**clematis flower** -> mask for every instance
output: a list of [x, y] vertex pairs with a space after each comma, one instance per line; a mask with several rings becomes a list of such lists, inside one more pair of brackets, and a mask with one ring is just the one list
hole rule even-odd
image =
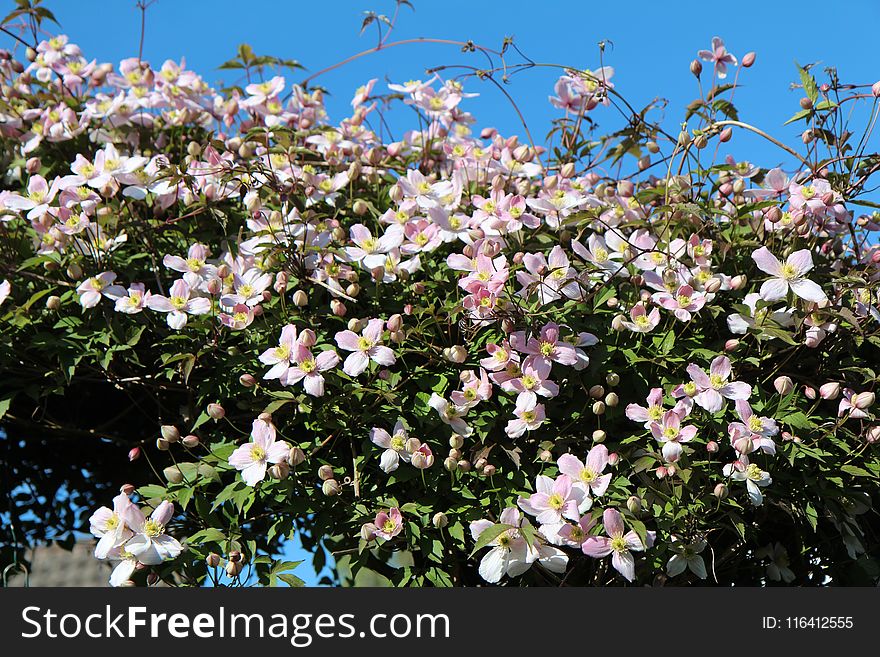
[[[515, 577], [523, 575], [536, 561], [552, 572], [561, 573], [567, 568], [568, 557], [562, 550], [548, 545], [543, 545], [537, 542], [529, 543], [521, 532], [522, 515], [519, 510], [513, 507], [508, 507], [500, 514], [499, 522], [509, 527], [489, 542], [490, 550], [482, 557], [478, 572], [484, 580], [492, 584], [498, 583], [504, 576]], [[478, 541], [483, 532], [495, 526], [490, 520], [479, 520], [471, 523], [469, 529], [474, 540]]]
[[179, 256], [169, 255], [164, 256], [163, 261], [164, 266], [170, 269], [184, 274], [189, 273], [195, 274], [204, 278], [208, 278], [216, 276], [216, 267], [205, 263], [210, 252], [207, 246], [203, 244], [196, 243], [191, 245], [188, 250], [187, 257], [183, 258]]
[[714, 71], [719, 79], [725, 79], [727, 75], [727, 65], [731, 65], [736, 66], [738, 62], [736, 57], [727, 51], [723, 40], [719, 37], [715, 36], [712, 40], [712, 46], [711, 50], [702, 50], [698, 51], [698, 56], [705, 61], [714, 63]]
[[279, 378], [279, 382], [285, 386], [295, 385], [301, 381], [307, 394], [316, 397], [322, 397], [325, 391], [323, 373], [337, 366], [340, 361], [338, 354], [332, 349], [322, 351], [316, 358], [310, 349], [301, 344], [297, 344], [289, 367]]
[[739, 313], [733, 313], [727, 317], [727, 326], [733, 334], [746, 334], [749, 329], [760, 329], [765, 326], [772, 327], [778, 326], [787, 328], [794, 324], [791, 311], [772, 311], [767, 307], [758, 309], [757, 305], [762, 296], [757, 293], [749, 293], [744, 297], [743, 302], [751, 311], [751, 316], [744, 315]]
[[772, 437], [777, 434], [779, 430], [776, 421], [771, 418], [756, 416], [747, 400], [736, 400], [735, 407], [742, 422], [733, 422], [728, 425], [728, 431], [734, 448], [741, 454], [747, 454], [759, 449], [768, 454], [776, 454], [776, 447]]
[[400, 461], [409, 462], [411, 457], [406, 448], [406, 444], [409, 439], [409, 434], [401, 419], [397, 419], [392, 436], [387, 431], [381, 428], [373, 428], [370, 432], [370, 441], [385, 450], [380, 458], [380, 467], [385, 473], [390, 473], [396, 470], [399, 466]]
[[554, 382], [549, 380], [551, 365], [546, 359], [529, 355], [521, 365], [519, 376], [511, 379], [501, 384], [502, 388], [509, 392], [517, 392], [523, 395], [538, 395], [549, 398], [559, 395], [559, 386]]
[[591, 529], [595, 526], [596, 521], [590, 514], [586, 514], [579, 519], [576, 524], [564, 523], [557, 531], [558, 544], [561, 544], [580, 549], [582, 545], [589, 536]]
[[174, 515], [174, 505], [168, 501], [164, 501], [155, 508], [150, 517], [146, 518], [140, 508], [135, 505], [131, 505], [125, 509], [125, 521], [135, 534], [124, 545], [124, 550], [134, 556], [138, 562], [148, 565], [158, 565], [164, 561], [176, 558], [183, 550], [182, 545], [174, 538], [165, 533], [167, 523]]
[[116, 274], [112, 272], [104, 272], [96, 276], [88, 278], [78, 286], [77, 291], [79, 295], [79, 302], [84, 309], [96, 306], [99, 302], [102, 296], [115, 299], [125, 294], [125, 289], [120, 286], [112, 284], [116, 278]]
[[731, 361], [725, 356], [717, 356], [711, 363], [708, 375], [695, 364], [690, 364], [686, 369], [696, 387], [696, 394], [693, 399], [697, 404], [709, 412], [714, 413], [722, 409], [725, 398], [733, 400], [744, 400], [749, 398], [751, 394], [751, 386], [743, 382], [734, 381], [728, 382], [731, 372]]
[[650, 429], [652, 434], [662, 445], [662, 455], [667, 462], [674, 463], [680, 458], [682, 450], [681, 443], [689, 442], [695, 437], [697, 428], [692, 425], [681, 427], [681, 416], [673, 410], [664, 412], [660, 422], [651, 422]]
[[668, 560], [666, 568], [667, 574], [671, 577], [675, 577], [689, 570], [701, 579], [707, 579], [707, 573], [704, 560], [701, 554], [707, 545], [707, 541], [699, 539], [688, 543], [686, 543], [674, 537], [669, 546], [674, 555]]
[[565, 365], [575, 365], [578, 361], [578, 356], [573, 346], [560, 339], [560, 330], [557, 324], [550, 322], [542, 327], [539, 336], [531, 336], [527, 341], [523, 331], [514, 332], [510, 338], [510, 345], [521, 353], [532, 355], [536, 360], [542, 360], [548, 364], [555, 362]]
[[537, 399], [535, 395], [531, 394], [521, 394], [517, 399], [514, 411], [515, 418], [509, 421], [505, 428], [505, 433], [511, 438], [516, 438], [522, 435], [528, 431], [534, 430], [541, 426], [546, 419], [545, 405], [537, 403]]
[[403, 528], [403, 517], [398, 507], [393, 507], [388, 512], [382, 511], [377, 514], [373, 522], [366, 525], [373, 530], [373, 536], [381, 538], [387, 541], [400, 534]]
[[561, 474], [555, 480], [543, 475], [537, 475], [535, 486], [536, 490], [529, 498], [520, 497], [517, 502], [518, 506], [526, 513], [536, 517], [536, 521], [552, 535], [556, 535], [566, 519], [577, 521], [580, 517], [581, 509], [587, 496], [581, 487], [575, 488], [571, 479], [566, 474]]
[[445, 399], [436, 393], [433, 393], [429, 401], [429, 406], [438, 412], [442, 421], [450, 426], [458, 434], [467, 437], [473, 433], [473, 429], [463, 420], [462, 416], [469, 410], [450, 403]]
[[118, 561], [112, 572], [109, 580], [109, 584], [114, 587], [119, 587], [128, 582], [136, 570], [139, 563], [137, 557], [126, 549], [124, 545], [115, 548], [110, 551], [107, 556], [108, 560]]
[[622, 320], [621, 324], [631, 331], [644, 333], [652, 331], [660, 323], [660, 315], [659, 311], [655, 306], [649, 314], [644, 304], [640, 302], [633, 306], [630, 312], [631, 321]]
[[233, 278], [234, 293], [224, 295], [221, 299], [221, 304], [230, 307], [242, 304], [253, 307], [263, 301], [263, 293], [272, 283], [272, 275], [254, 267], [249, 269], [241, 275], [234, 273]]
[[248, 486], [254, 486], [265, 478], [268, 464], [276, 464], [286, 460], [290, 450], [290, 445], [283, 441], [276, 441], [276, 431], [273, 425], [257, 418], [253, 423], [251, 435], [251, 441], [238, 447], [229, 457], [229, 463], [241, 472], [243, 479]]
[[457, 390], [451, 393], [451, 401], [458, 406], [465, 408], [470, 408], [482, 401], [488, 400], [492, 395], [492, 385], [485, 370], [481, 369], [478, 377], [473, 371], [462, 372], [462, 379], [464, 382], [462, 390]]
[[760, 489], [772, 483], [772, 479], [767, 471], [763, 471], [756, 463], [750, 463], [748, 456], [742, 454], [735, 462], [725, 465], [723, 471], [724, 475], [730, 477], [735, 481], [741, 481], [745, 482], [750, 500], [753, 506], [760, 506], [763, 501], [763, 496]]
[[633, 530], [626, 533], [621, 514], [615, 509], [608, 508], [604, 511], [603, 516], [604, 529], [608, 537], [596, 536], [589, 536], [582, 545], [583, 554], [595, 558], [601, 558], [612, 554], [612, 566], [626, 579], [631, 582], [635, 577], [635, 564], [632, 551], [642, 551], [653, 546], [656, 534], [652, 531], [647, 531], [645, 544]]
[[111, 298], [115, 298], [115, 311], [128, 314], [133, 314], [140, 313], [146, 305], [146, 301], [151, 296], [150, 292], [146, 290], [145, 285], [141, 283], [133, 283], [124, 294], [117, 295], [114, 288], [120, 286], [112, 286], [104, 293]]
[[783, 265], [766, 247], [761, 247], [752, 254], [752, 258], [760, 269], [772, 277], [763, 283], [760, 290], [761, 298], [767, 301], [773, 301], [785, 298], [789, 289], [796, 295], [808, 301], [819, 302], [826, 300], [826, 296], [819, 285], [804, 276], [813, 268], [812, 255], [808, 249], [803, 249], [790, 254]]
[[664, 393], [663, 388], [652, 388], [649, 393], [646, 400], [647, 406], [643, 406], [633, 403], [628, 404], [625, 410], [625, 414], [630, 420], [643, 423], [646, 428], [650, 428], [651, 422], [658, 422], [662, 419], [664, 411], [663, 406], [663, 399]]
[[336, 334], [335, 341], [340, 348], [352, 352], [346, 359], [343, 366], [343, 371], [351, 377], [356, 377], [365, 370], [371, 360], [382, 366], [388, 367], [397, 361], [391, 348], [381, 345], [381, 341], [384, 325], [384, 321], [380, 319], [370, 319], [360, 336], [349, 330], [342, 331]]
[[672, 310], [674, 315], [679, 321], [686, 322], [690, 321], [693, 313], [698, 313], [706, 303], [705, 295], [696, 291], [689, 285], [684, 285], [679, 287], [675, 295], [670, 294], [666, 292], [657, 292], [652, 297], [654, 302], [668, 310]]
[[838, 417], [843, 417], [848, 414], [848, 417], [854, 419], [864, 419], [872, 416], [866, 411], [875, 402], [875, 394], [871, 392], [856, 393], [852, 388], [844, 388], [842, 392], [843, 397], [839, 404], [838, 413]]
[[790, 559], [787, 551], [781, 543], [777, 542], [765, 546], [755, 551], [755, 557], [761, 559], [768, 559], [769, 562], [766, 568], [769, 579], [773, 581], [781, 581], [787, 583], [793, 582], [796, 578], [795, 574], [790, 568]]
[[91, 533], [99, 539], [94, 552], [95, 557], [99, 559], [107, 559], [112, 550], [122, 545], [135, 534], [126, 524], [125, 520], [127, 511], [132, 504], [128, 496], [124, 493], [119, 493], [113, 500], [113, 509], [101, 507], [93, 513], [89, 520]]
[[261, 363], [272, 366], [262, 377], [267, 380], [280, 378], [285, 374], [294, 360], [296, 355], [296, 350], [300, 343], [297, 336], [297, 329], [293, 324], [288, 324], [282, 330], [277, 347], [268, 349], [261, 354], [258, 359]]
[[486, 350], [489, 356], [480, 360], [480, 366], [488, 371], [495, 372], [506, 369], [510, 362], [519, 363], [519, 356], [512, 348], [507, 340], [503, 340], [501, 344], [489, 343], [486, 346]]
[[171, 286], [169, 298], [155, 293], [145, 300], [145, 305], [155, 311], [168, 313], [167, 318], [167, 323], [172, 329], [181, 330], [187, 323], [188, 314], [201, 315], [211, 312], [212, 308], [212, 300], [202, 297], [193, 297], [192, 292], [196, 281], [191, 278], [189, 284], [186, 279], [187, 274], [184, 278], [179, 279]]
[[[591, 448], [584, 462], [580, 461], [577, 457], [571, 454], [561, 455], [557, 462], [559, 471], [569, 477], [574, 482], [573, 486], [582, 489], [585, 495], [585, 501], [588, 507], [590, 502], [589, 498], [604, 495], [611, 481], [612, 474], [602, 474], [608, 463], [608, 448], [600, 444]], [[581, 512], [587, 510], [582, 508]]]

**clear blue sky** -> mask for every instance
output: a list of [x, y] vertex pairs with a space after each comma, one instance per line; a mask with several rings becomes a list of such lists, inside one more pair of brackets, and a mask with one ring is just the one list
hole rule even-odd
[[[545, 1], [413, 0], [415, 11], [402, 7], [395, 38], [430, 37], [472, 41], [498, 49], [504, 36], [512, 35], [523, 52], [535, 61], [591, 68], [599, 66], [597, 42], [610, 40], [604, 61], [616, 68], [616, 87], [638, 108], [658, 95], [670, 100], [665, 119], [672, 129], [680, 119], [683, 107], [696, 96], [696, 84], [687, 67], [699, 49], [708, 48], [713, 35], [724, 37], [729, 49], [739, 57], [751, 50], [758, 52], [757, 64], [746, 72], [736, 98], [741, 116], [787, 142], [798, 137], [799, 129], [781, 124], [798, 110], [799, 93], [788, 86], [798, 78], [793, 61], [837, 66], [843, 82], [872, 83], [880, 78], [880, 60], [875, 51], [880, 14], [879, 0], [774, 0], [730, 2], [631, 0], [625, 2]], [[144, 56], [157, 67], [167, 58], [186, 58], [187, 66], [201, 73], [208, 82], [233, 81], [234, 76], [215, 67], [233, 56], [239, 42], [250, 43], [258, 53], [299, 60], [311, 73], [376, 44], [374, 27], [359, 35], [364, 10], [392, 15], [394, 0], [323, 0], [319, 2], [252, 0], [158, 0], [148, 9]], [[73, 41], [79, 43], [87, 57], [112, 62], [137, 54], [141, 18], [133, 0], [46, 0]], [[407, 45], [361, 59], [320, 79], [334, 95], [327, 100], [332, 118], [343, 119], [354, 90], [371, 77], [401, 81], [422, 77], [426, 67], [458, 63], [484, 65], [480, 54], [462, 54], [455, 46]], [[558, 72], [534, 69], [514, 78], [508, 89], [522, 109], [536, 140], [540, 141], [557, 113], [546, 101]], [[504, 134], [523, 133], [517, 116], [498, 90], [473, 79], [466, 86], [482, 97], [466, 101], [465, 108], [475, 114], [480, 125], [498, 127]], [[778, 151], [757, 139], [739, 135], [729, 146], [733, 154], [769, 166], [783, 161]], [[593, 116], [606, 127], [620, 124], [611, 110], [598, 110]], [[391, 120], [398, 132], [410, 117], [401, 111]]]
[[[757, 52], [757, 64], [742, 78], [736, 101], [743, 118], [787, 142], [797, 139], [800, 129], [782, 123], [799, 109], [800, 93], [789, 88], [797, 78], [794, 61], [838, 67], [842, 81], [869, 84], [880, 79], [880, 57], [875, 53], [880, 12], [879, 0], [801, 0], [724, 3], [629, 0], [625, 2], [543, 1], [413, 0], [416, 12], [402, 7], [394, 39], [425, 37], [470, 40], [497, 50], [504, 36], [513, 36], [521, 50], [535, 61], [589, 68], [599, 67], [598, 41], [610, 41], [604, 61], [616, 69], [615, 86], [638, 108], [657, 96], [667, 97], [666, 125], [674, 129], [684, 106], [696, 97], [697, 87], [687, 68], [699, 49], [708, 48], [714, 34], [724, 38], [730, 51], [740, 57], [751, 49]], [[157, 0], [147, 12], [144, 57], [157, 67], [167, 58], [181, 59], [211, 82], [235, 82], [235, 76], [216, 67], [234, 56], [238, 43], [248, 42], [258, 53], [299, 60], [312, 73], [376, 44], [374, 27], [359, 36], [364, 9], [392, 15], [394, 0], [322, 0], [318, 2], [251, 0]], [[141, 18], [133, 0], [46, 0], [70, 38], [81, 46], [86, 57], [115, 63], [137, 53]], [[409, 45], [366, 57], [319, 79], [334, 94], [327, 99], [332, 119], [345, 118], [354, 89], [372, 77], [399, 82], [424, 76], [424, 68], [458, 63], [486, 66], [479, 54], [463, 54], [453, 46]], [[518, 75], [507, 88], [520, 106], [536, 139], [540, 141], [557, 113], [547, 101], [558, 71], [534, 70]], [[523, 133], [517, 116], [499, 91], [489, 84], [471, 80], [466, 90], [482, 93], [463, 106], [477, 117], [480, 126], [495, 126], [505, 134]], [[757, 139], [739, 134], [729, 145], [731, 153], [769, 167], [784, 161], [778, 150]], [[620, 123], [611, 109], [599, 109], [593, 117], [609, 128]], [[399, 133], [408, 115], [398, 112], [391, 125]], [[316, 580], [306, 563], [297, 573], [311, 583]], [[291, 549], [293, 558], [304, 558]]]

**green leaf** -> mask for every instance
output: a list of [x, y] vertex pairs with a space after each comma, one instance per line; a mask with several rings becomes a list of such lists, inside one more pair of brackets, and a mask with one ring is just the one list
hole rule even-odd
[[854, 476], [865, 477], [869, 477], [873, 478], [877, 476], [868, 471], [853, 465], [843, 465], [840, 469], [845, 472]]
[[798, 65], [798, 68], [801, 82], [805, 93], [814, 105], [818, 100], [818, 89], [816, 81], [812, 74], [809, 73], [807, 69]]
[[499, 536], [506, 531], [513, 528], [511, 525], [500, 523], [498, 523], [484, 530], [480, 535], [476, 542], [475, 546], [472, 551], [470, 556], [472, 556], [480, 550], [488, 545]]

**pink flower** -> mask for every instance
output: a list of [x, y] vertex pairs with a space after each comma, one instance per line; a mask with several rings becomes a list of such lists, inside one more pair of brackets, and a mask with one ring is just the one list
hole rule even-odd
[[559, 471], [572, 479], [574, 487], [581, 488], [587, 496], [599, 496], [605, 493], [611, 481], [612, 474], [602, 474], [608, 463], [608, 449], [603, 445], [596, 445], [590, 449], [585, 462], [581, 462], [578, 458], [570, 454], [561, 455], [557, 463]]
[[706, 300], [703, 294], [695, 291], [690, 285], [684, 285], [679, 287], [677, 293], [673, 295], [666, 292], [657, 292], [652, 297], [655, 303], [657, 303], [668, 310], [672, 310], [676, 318], [680, 321], [687, 322], [691, 320], [692, 314], [698, 312], [705, 304]]
[[503, 340], [500, 345], [495, 343], [487, 343], [486, 350], [489, 356], [480, 360], [480, 366], [486, 370], [494, 372], [506, 369], [508, 365], [512, 360], [515, 364], [519, 362], [519, 356], [512, 348], [507, 340]]
[[276, 441], [276, 431], [273, 425], [257, 418], [253, 423], [251, 435], [252, 441], [240, 446], [229, 456], [229, 464], [241, 471], [242, 477], [248, 486], [254, 486], [265, 477], [268, 463], [276, 464], [285, 460], [290, 452], [290, 445], [283, 441]]
[[165, 533], [166, 526], [173, 516], [174, 512], [173, 504], [168, 501], [162, 501], [153, 511], [149, 519], [145, 518], [143, 512], [135, 505], [127, 506], [123, 512], [126, 523], [135, 534], [124, 545], [125, 551], [131, 554], [141, 563], [148, 565], [158, 565], [167, 560], [176, 558], [183, 550], [182, 545], [175, 539]]
[[356, 377], [366, 370], [370, 360], [386, 367], [394, 364], [396, 360], [394, 353], [391, 349], [381, 344], [384, 322], [380, 319], [370, 319], [360, 336], [349, 330], [342, 331], [336, 334], [335, 341], [340, 348], [352, 352], [346, 359], [343, 366], [343, 371], [351, 377]]
[[191, 297], [192, 286], [184, 278], [195, 274], [188, 274], [183, 278], [178, 280], [172, 285], [169, 298], [155, 293], [145, 300], [145, 305], [155, 311], [168, 313], [167, 322], [170, 327], [176, 330], [182, 329], [187, 324], [187, 314], [202, 315], [211, 312], [212, 306], [211, 300], [203, 297]]
[[785, 298], [789, 290], [798, 296], [808, 301], [818, 302], [826, 300], [826, 296], [819, 285], [803, 276], [813, 268], [811, 252], [807, 249], [797, 251], [788, 256], [784, 265], [765, 247], [761, 247], [752, 254], [752, 258], [760, 269], [772, 277], [763, 283], [760, 290], [761, 298], [767, 301], [773, 301]]
[[467, 413], [468, 409], [454, 404], [450, 404], [446, 399], [436, 393], [432, 393], [429, 402], [429, 406], [438, 412], [442, 421], [447, 424], [458, 434], [465, 437], [473, 434], [473, 429], [464, 421], [463, 416]]
[[640, 301], [631, 309], [630, 313], [631, 321], [622, 320], [621, 324], [631, 331], [644, 333], [652, 331], [660, 323], [660, 314], [658, 308], [653, 308], [649, 314], [644, 304]]
[[652, 546], [656, 535], [654, 531], [647, 531], [645, 544], [634, 530], [624, 534], [625, 528], [621, 514], [615, 509], [608, 509], [604, 510], [603, 517], [604, 526], [607, 537], [593, 536], [588, 537], [582, 545], [583, 553], [594, 558], [600, 558], [612, 554], [612, 566], [625, 578], [629, 581], [633, 581], [635, 577], [635, 564], [632, 551], [642, 551]]
[[163, 260], [163, 264], [168, 268], [183, 273], [193, 273], [206, 278], [216, 276], [216, 267], [212, 265], [207, 265], [206, 260], [209, 254], [208, 247], [202, 244], [196, 243], [189, 247], [186, 260], [180, 256], [166, 255]]
[[393, 507], [388, 512], [382, 511], [377, 514], [373, 523], [369, 526], [374, 528], [373, 533], [374, 537], [379, 537], [385, 540], [389, 540], [398, 535], [403, 530], [403, 517], [398, 507]]
[[727, 77], [727, 64], [737, 66], [737, 58], [727, 51], [723, 40], [719, 37], [715, 36], [712, 40], [712, 50], [702, 50], [698, 51], [698, 56], [705, 61], [714, 62], [714, 70], [720, 80]]
[[650, 429], [652, 434], [662, 445], [662, 455], [667, 462], [674, 463], [680, 458], [682, 450], [681, 443], [690, 442], [696, 434], [696, 426], [681, 426], [681, 417], [673, 410], [665, 412], [660, 422], [651, 422]]
[[630, 420], [643, 423], [646, 428], [650, 428], [650, 424], [661, 420], [664, 412], [663, 405], [663, 399], [664, 393], [662, 388], [652, 388], [649, 393], [646, 400], [647, 407], [632, 403], [628, 404], [625, 410], [625, 414]]
[[96, 276], [88, 278], [78, 286], [77, 291], [80, 296], [79, 301], [83, 308], [92, 308], [98, 304], [103, 295], [114, 300], [121, 296], [125, 295], [125, 289], [117, 285], [112, 285], [116, 278], [116, 274], [112, 272], [104, 272]]
[[871, 392], [856, 393], [852, 388], [844, 388], [842, 392], [843, 396], [839, 404], [838, 417], [842, 417], [848, 414], [848, 417], [854, 419], [863, 419], [872, 416], [866, 411], [875, 402], [875, 394]]
[[578, 361], [578, 356], [573, 346], [560, 340], [558, 324], [550, 322], [542, 328], [538, 337], [531, 336], [526, 342], [525, 332], [521, 331], [512, 334], [510, 339], [512, 347], [522, 353], [533, 355], [534, 359], [544, 361], [548, 364], [555, 362], [565, 365], [575, 365]]
[[[141, 312], [145, 306], [145, 302], [149, 299], [151, 293], [145, 289], [145, 285], [141, 283], [134, 283], [128, 288], [127, 292], [115, 297], [115, 311], [127, 314], [135, 314]], [[112, 289], [120, 286], [112, 286], [105, 291], [106, 295], [112, 298], [117, 291]]]
[[277, 347], [268, 349], [259, 356], [259, 362], [272, 367], [262, 376], [267, 380], [280, 378], [287, 372], [296, 355], [296, 348], [300, 344], [297, 337], [297, 329], [293, 324], [288, 324], [282, 330]]
[[400, 460], [409, 463], [411, 456], [405, 447], [410, 437], [403, 422], [400, 418], [395, 424], [393, 436], [384, 429], [380, 428], [373, 428], [370, 432], [370, 441], [385, 450], [380, 458], [380, 467], [385, 473], [390, 473], [398, 469]]
[[546, 359], [529, 356], [523, 363], [518, 377], [509, 380], [501, 384], [502, 388], [509, 392], [515, 391], [521, 393], [528, 393], [540, 395], [544, 397], [554, 397], [559, 394], [559, 388], [557, 384], [549, 380], [551, 365]]
[[756, 416], [747, 400], [737, 400], [734, 405], [742, 422], [733, 422], [728, 425], [728, 431], [734, 448], [741, 454], [747, 454], [759, 449], [768, 454], [775, 454], [777, 449], [771, 437], [777, 434], [779, 430], [775, 421], [771, 418]]
[[518, 506], [525, 512], [536, 517], [537, 522], [543, 525], [561, 525], [565, 519], [577, 521], [580, 517], [580, 506], [584, 503], [586, 496], [582, 488], [573, 486], [572, 479], [563, 473], [554, 480], [544, 475], [537, 475], [535, 486], [536, 492], [526, 499], [521, 496], [518, 500]]
[[543, 404], [538, 404], [535, 394], [520, 394], [517, 399], [514, 411], [515, 419], [510, 420], [505, 428], [505, 432], [509, 437], [516, 438], [522, 435], [527, 431], [534, 430], [541, 426], [546, 419], [545, 409]]
[[453, 403], [461, 407], [470, 408], [482, 401], [488, 400], [492, 395], [492, 386], [487, 375], [486, 371], [481, 368], [480, 372], [478, 377], [473, 371], [469, 371], [462, 374], [464, 382], [462, 390], [451, 392], [451, 399]]
[[90, 518], [90, 532], [99, 539], [94, 552], [95, 557], [99, 559], [106, 559], [111, 550], [122, 545], [134, 535], [125, 522], [126, 512], [132, 504], [128, 496], [124, 493], [119, 493], [113, 500], [113, 510], [101, 506]]
[[293, 354], [293, 359], [291, 365], [279, 378], [279, 382], [285, 386], [294, 385], [301, 381], [307, 394], [316, 397], [324, 396], [324, 379], [321, 373], [336, 367], [341, 359], [333, 349], [322, 351], [317, 357], [313, 356], [311, 350], [301, 344], [297, 344]]
[[724, 405], [724, 398], [735, 400], [744, 400], [749, 398], [751, 394], [751, 386], [743, 382], [728, 382], [731, 372], [731, 361], [725, 356], [718, 356], [712, 361], [708, 375], [695, 364], [688, 365], [687, 371], [696, 387], [696, 394], [693, 399], [699, 406], [712, 413], [719, 411]]
[[579, 519], [575, 525], [567, 523], [563, 524], [557, 531], [557, 537], [561, 543], [570, 547], [581, 548], [583, 544], [589, 536], [591, 529], [595, 526], [596, 522], [589, 513]]

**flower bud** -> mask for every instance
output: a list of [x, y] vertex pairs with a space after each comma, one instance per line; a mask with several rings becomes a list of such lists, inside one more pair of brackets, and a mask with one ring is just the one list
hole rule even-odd
[[704, 284], [704, 289], [707, 293], [712, 294], [716, 293], [720, 290], [722, 283], [720, 279], [716, 277], [712, 277]]
[[432, 523], [434, 527], [440, 529], [446, 527], [448, 524], [448, 518], [445, 513], [441, 512], [436, 512], [432, 519]]
[[131, 463], [141, 457], [142, 452], [140, 447], [133, 447], [128, 453], [128, 458]]
[[834, 400], [839, 397], [841, 390], [841, 385], [837, 382], [828, 382], [819, 387], [819, 391], [820, 397], [825, 400]]
[[667, 475], [667, 468], [664, 466], [659, 466], [656, 471], [655, 474], [658, 479], [664, 479]]
[[852, 395], [850, 402], [854, 407], [860, 410], [865, 410], [874, 404], [875, 400], [875, 393], [866, 391]]
[[250, 388], [255, 386], [257, 382], [254, 376], [250, 374], [242, 374], [239, 379], [239, 383], [244, 387]]
[[713, 495], [718, 498], [722, 499], [726, 498], [728, 494], [728, 490], [727, 486], [723, 483], [718, 483], [715, 487], [713, 491]]
[[332, 497], [338, 495], [340, 491], [340, 486], [338, 482], [334, 479], [328, 479], [323, 482], [322, 487], [322, 491], [325, 496]]
[[302, 331], [299, 335], [298, 342], [303, 346], [309, 348], [314, 346], [317, 342], [317, 337], [315, 333], [312, 329], [307, 328]]
[[497, 470], [495, 465], [491, 464], [485, 464], [482, 469], [482, 473], [484, 476], [491, 477], [495, 474]]
[[612, 329], [618, 331], [622, 331], [626, 328], [623, 322], [627, 321], [625, 315], [618, 314], [612, 319], [611, 326]]
[[732, 352], [736, 350], [740, 344], [739, 340], [735, 338], [731, 338], [726, 341], [723, 349], [727, 352]]
[[161, 428], [161, 437], [169, 443], [175, 443], [179, 441], [181, 436], [178, 430], [175, 426], [171, 425], [163, 425]]
[[347, 309], [344, 303], [338, 299], [333, 299], [330, 303], [331, 310], [333, 314], [340, 317], [344, 317], [347, 313]]
[[628, 498], [626, 504], [627, 508], [631, 513], [636, 514], [640, 512], [642, 508], [642, 504], [641, 499], [637, 496], [633, 495]]
[[167, 467], [163, 470], [163, 474], [167, 481], [172, 484], [179, 484], [184, 480], [184, 476], [178, 466], [173, 465]]
[[219, 265], [217, 269], [217, 276], [222, 280], [228, 278], [232, 273], [231, 269], [228, 264], [224, 263]]
[[280, 480], [285, 478], [289, 475], [290, 467], [285, 460], [271, 466], [268, 470], [270, 476], [274, 479]]
[[240, 562], [234, 562], [230, 560], [227, 563], [225, 568], [227, 576], [234, 579], [236, 577], [240, 574], [243, 568], [243, 564], [239, 561]]
[[390, 332], [394, 332], [402, 330], [403, 320], [402, 315], [398, 314], [394, 314], [387, 320], [386, 324], [387, 328]]
[[463, 445], [464, 439], [461, 435], [455, 434], [449, 439], [449, 447], [456, 449], [460, 449]]
[[170, 446], [169, 442], [162, 438], [158, 438], [156, 441], [156, 447], [161, 451], [167, 451]]
[[815, 400], [817, 396], [817, 390], [811, 386], [804, 386], [804, 394], [807, 399], [811, 400]]
[[454, 472], [458, 467], [458, 460], [450, 456], [444, 460], [443, 465], [446, 470], [450, 472]]
[[613, 467], [619, 463], [620, 459], [620, 455], [616, 452], [612, 452], [608, 454], [608, 464]]
[[306, 292], [302, 290], [296, 290], [292, 296], [292, 300], [294, 304], [298, 307], [305, 307], [308, 303], [308, 296]]
[[732, 127], [727, 127], [719, 133], [719, 141], [723, 143], [727, 142], [731, 139], [732, 135]]
[[751, 67], [755, 62], [756, 58], [756, 54], [753, 50], [744, 55], [741, 61], [742, 67], [747, 68]]
[[217, 421], [225, 417], [225, 409], [218, 403], [209, 403], [207, 409], [207, 413], [213, 420]]
[[606, 382], [609, 386], [613, 387], [618, 385], [620, 381], [620, 377], [617, 373], [611, 372], [606, 375]]
[[457, 464], [457, 468], [463, 472], [469, 472], [471, 469], [471, 462], [466, 459], [460, 459]]
[[466, 348], [460, 345], [454, 345], [453, 347], [445, 348], [443, 351], [444, 358], [450, 362], [459, 364], [464, 362], [466, 359], [468, 354]]
[[619, 403], [619, 397], [616, 392], [612, 392], [605, 396], [604, 402], [608, 407], [612, 408], [616, 407]]
[[200, 439], [196, 436], [192, 434], [189, 434], [182, 439], [182, 444], [186, 447], [190, 449], [197, 447], [200, 443]]
[[594, 385], [590, 388], [589, 393], [592, 398], [597, 400], [602, 398], [604, 396], [605, 392], [604, 388], [600, 385]]
[[61, 304], [61, 299], [57, 296], [53, 295], [48, 297], [45, 304], [47, 309], [52, 311], [56, 311], [60, 308]]
[[709, 440], [706, 445], [706, 449], [708, 453], [713, 454], [717, 453], [719, 450], [719, 444], [713, 440]]
[[132, 484], [128, 483], [120, 487], [120, 492], [128, 496], [134, 493], [136, 489]]
[[702, 64], [698, 59], [694, 59], [690, 64], [690, 71], [695, 77], [699, 78], [701, 74], [703, 69]]
[[748, 281], [747, 277], [743, 274], [739, 274], [731, 278], [730, 282], [730, 286], [731, 290], [739, 290], [743, 289], [746, 285]]
[[305, 455], [303, 451], [300, 447], [296, 446], [290, 449], [287, 458], [287, 462], [291, 467], [295, 467], [305, 461]]
[[333, 469], [330, 465], [326, 465], [326, 464], [319, 467], [318, 471], [318, 475], [321, 480], [325, 481], [333, 479], [334, 475]]
[[774, 387], [778, 393], [783, 396], [788, 395], [795, 388], [792, 379], [787, 376], [778, 376], [773, 383]]
[[800, 106], [804, 110], [810, 110], [813, 108], [813, 104], [812, 100], [808, 97], [802, 97], [799, 102]]
[[593, 413], [597, 415], [601, 415], [605, 413], [606, 405], [601, 401], [597, 401], [593, 403], [592, 408]]
[[871, 88], [872, 94], [875, 98], [880, 98], [880, 81], [878, 81], [873, 84]]
[[605, 441], [607, 437], [606, 431], [599, 429], [593, 431], [592, 435], [592, 439], [594, 443], [601, 443]]
[[74, 262], [69, 265], [66, 271], [68, 277], [73, 280], [79, 280], [83, 276], [83, 272], [82, 268], [78, 263]]
[[206, 563], [208, 567], [215, 568], [220, 565], [221, 557], [216, 553], [212, 552], [207, 555], [206, 559]]
[[234, 563], [242, 563], [242, 553], [238, 550], [231, 550], [228, 556], [228, 561]]
[[876, 425], [874, 426], [870, 427], [866, 430], [865, 438], [868, 443], [873, 444], [880, 442], [880, 425]]

